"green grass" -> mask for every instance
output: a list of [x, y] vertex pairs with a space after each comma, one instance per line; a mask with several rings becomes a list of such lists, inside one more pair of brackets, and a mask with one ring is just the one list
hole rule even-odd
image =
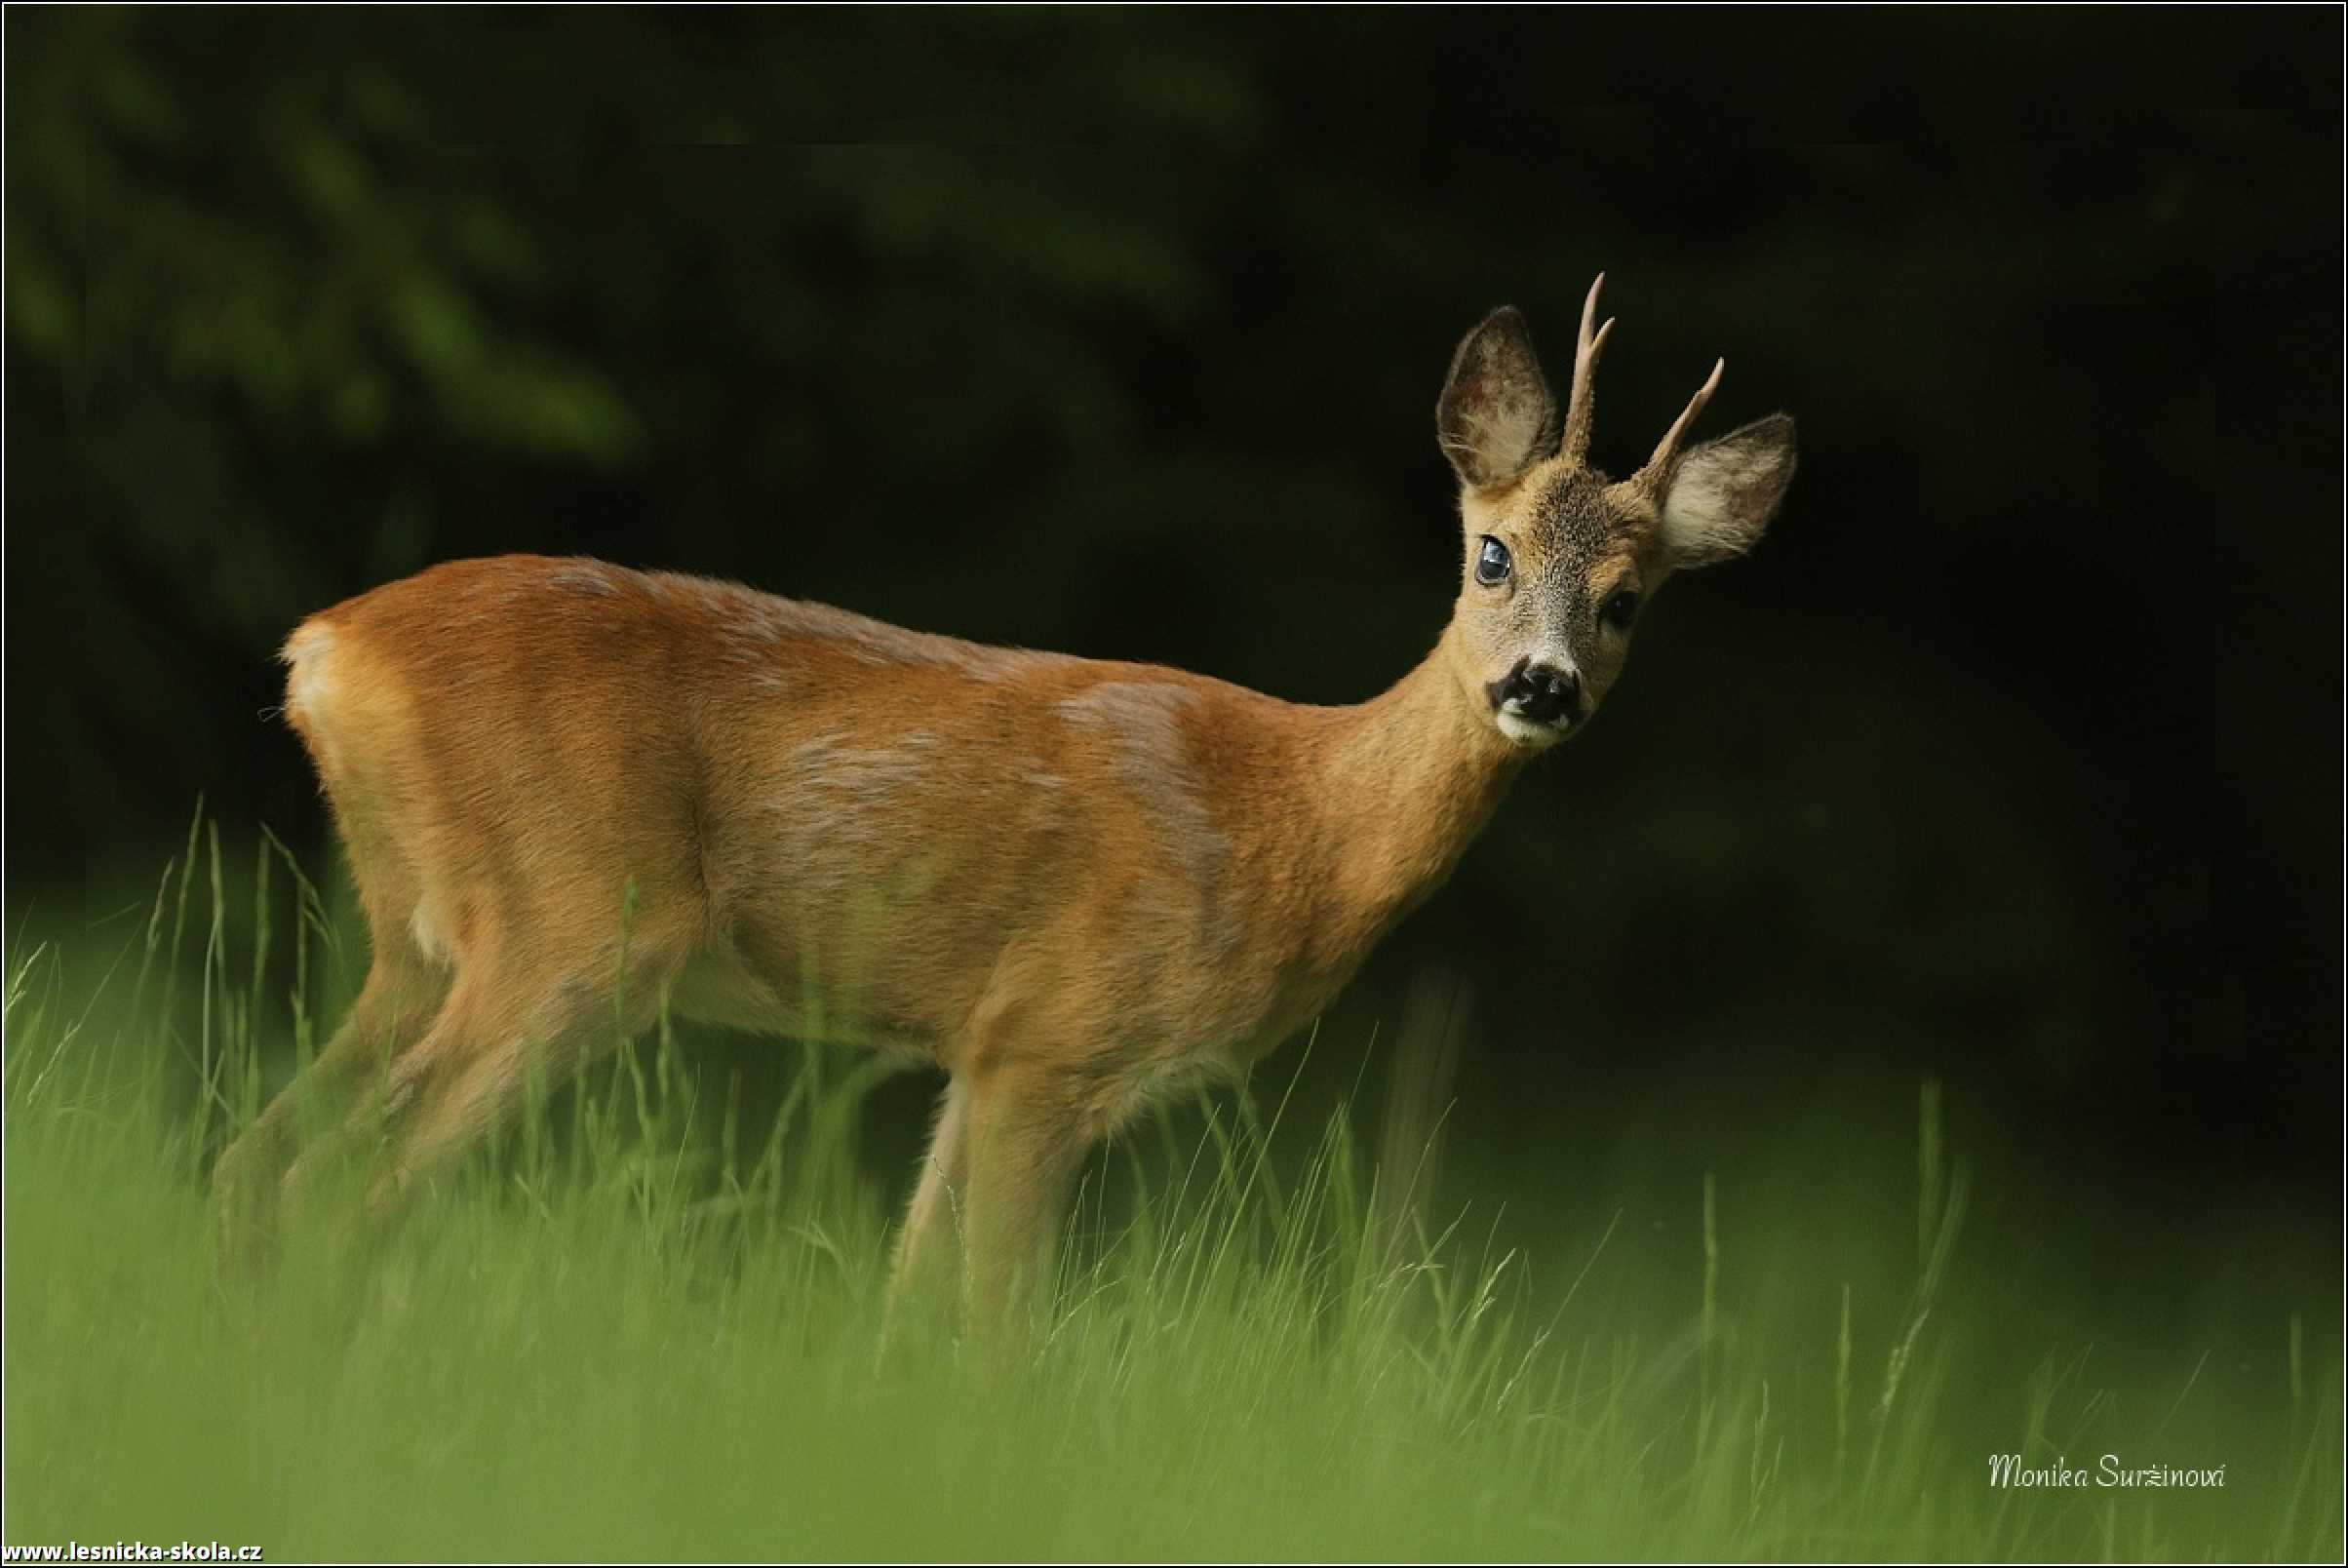
[[[1440, 1051], [1404, 1030], [1382, 1134], [1356, 1137], [1351, 1105], [1263, 1084], [1147, 1120], [1089, 1166], [1056, 1305], [1014, 1355], [935, 1340], [876, 1356], [888, 1224], [902, 1192], [860, 1154], [859, 1132], [882, 1070], [848, 1053], [775, 1047], [795, 1067], [764, 1094], [706, 1043], [668, 1029], [535, 1109], [527, 1124], [379, 1235], [331, 1207], [291, 1238], [281, 1267], [250, 1294], [216, 1283], [203, 1194], [208, 1161], [293, 1060], [313, 1049], [363, 961], [338, 920], [272, 843], [237, 878], [207, 829], [139, 913], [60, 948], [19, 935], [9, 960], [6, 1027], [6, 1542], [252, 1542], [285, 1557], [1335, 1557], [2338, 1558], [2343, 1545], [2337, 1279], [2308, 1271], [2287, 1303], [2189, 1291], [2095, 1331], [2097, 1308], [2054, 1299], [2109, 1260], [2021, 1266], [2053, 1244], [2015, 1198], [2027, 1176], [1971, 1168], [1929, 1082], [1900, 1122], [1851, 1135], [1901, 1153], [1885, 1179], [1915, 1223], [1875, 1226], [1863, 1256], [1799, 1240], [1826, 1220], [1813, 1192], [1691, 1183], [1680, 1224], [1544, 1225], [1438, 1182]], [[1986, 1480], [1990, 1453], [2048, 1463], [2227, 1467], [2219, 1490], [1998, 1490]], [[2167, 1230], [2141, 1215], [2116, 1233], [2157, 1267]]]

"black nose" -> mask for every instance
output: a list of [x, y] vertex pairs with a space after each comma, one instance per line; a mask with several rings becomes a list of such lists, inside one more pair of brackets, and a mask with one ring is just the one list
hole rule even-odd
[[1581, 712], [1581, 690], [1578, 672], [1521, 658], [1507, 678], [1496, 686], [1496, 705], [1514, 704], [1514, 711], [1531, 723], [1547, 724], [1578, 719]]

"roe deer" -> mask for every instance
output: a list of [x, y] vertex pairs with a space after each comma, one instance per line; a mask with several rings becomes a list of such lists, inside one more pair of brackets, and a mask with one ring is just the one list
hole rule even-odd
[[[951, 1075], [897, 1247], [891, 1290], [954, 1270], [974, 1326], [995, 1324], [1036, 1285], [1086, 1148], [1167, 1085], [1244, 1068], [1323, 1008], [1388, 930], [1446, 878], [1525, 760], [1585, 725], [1619, 676], [1640, 608], [1673, 570], [1738, 555], [1762, 534], [1794, 472], [1794, 424], [1781, 413], [1683, 451], [1719, 365], [1637, 474], [1616, 483], [1586, 464], [1594, 372], [1613, 321], [1592, 333], [1593, 284], [1561, 413], [1515, 309], [1496, 310], [1459, 345], [1436, 409], [1440, 444], [1461, 481], [1463, 572], [1452, 619], [1430, 655], [1388, 690], [1354, 707], [1301, 706], [1168, 668], [974, 646], [715, 581], [572, 560], [516, 557], [448, 563], [312, 615], [289, 639], [287, 711], [329, 795], [370, 925], [372, 964], [349, 1017], [313, 1064], [221, 1157], [215, 1177], [224, 1235], [254, 1237], [308, 1185], [322, 1153], [300, 1147], [302, 1122], [382, 1132], [369, 1202], [378, 1208], [516, 1116], [533, 1072], [553, 1082], [653, 1018], [664, 995], [680, 1013], [772, 1033], [822, 1032], [924, 1056]], [[619, 912], [632, 881], [637, 911], [623, 946]]]

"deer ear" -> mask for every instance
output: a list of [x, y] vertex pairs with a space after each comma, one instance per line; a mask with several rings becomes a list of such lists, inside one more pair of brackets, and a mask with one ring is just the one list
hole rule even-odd
[[1795, 428], [1792, 416], [1781, 413], [1761, 419], [1685, 452], [1675, 465], [1661, 506], [1661, 535], [1677, 568], [1699, 567], [1741, 555], [1758, 541], [1782, 500], [1796, 467]]
[[1440, 446], [1464, 484], [1476, 488], [1504, 486], [1557, 450], [1560, 432], [1558, 411], [1533, 347], [1525, 320], [1513, 306], [1497, 309], [1464, 338], [1456, 352], [1436, 410]]

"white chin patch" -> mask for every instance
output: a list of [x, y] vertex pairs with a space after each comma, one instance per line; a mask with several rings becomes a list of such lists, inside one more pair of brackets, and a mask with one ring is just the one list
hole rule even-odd
[[1544, 749], [1561, 740], [1566, 732], [1565, 726], [1534, 723], [1504, 709], [1497, 714], [1498, 728], [1512, 744], [1529, 749]]

